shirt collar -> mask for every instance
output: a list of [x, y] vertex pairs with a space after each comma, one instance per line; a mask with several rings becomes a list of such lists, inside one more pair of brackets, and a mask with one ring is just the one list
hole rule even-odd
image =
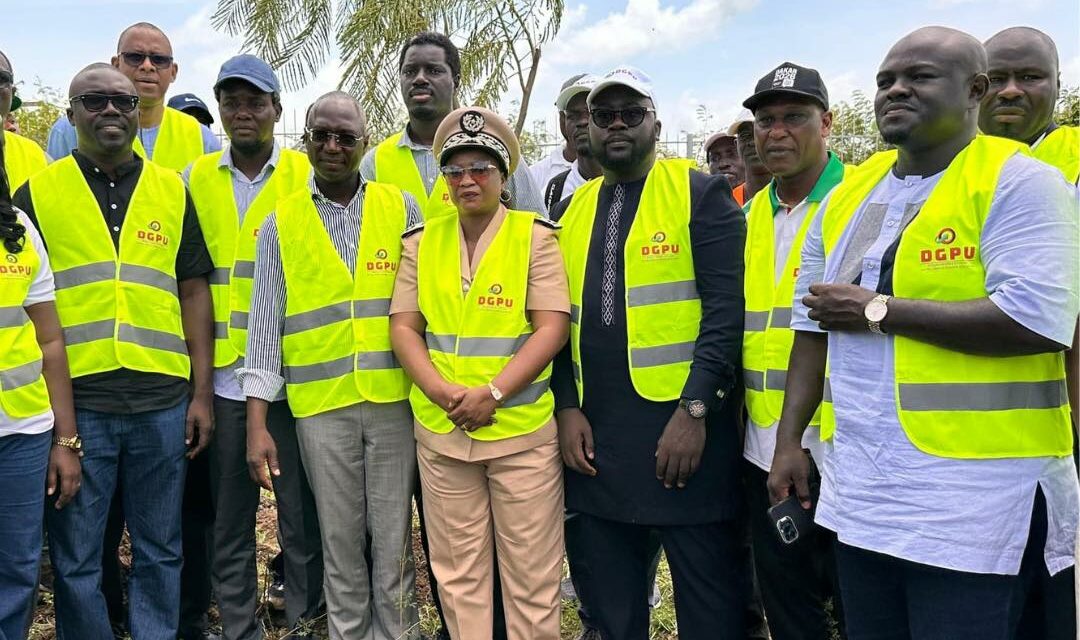
[[[279, 162], [281, 153], [280, 147], [276, 139], [273, 142], [272, 154], [266, 164], [260, 172], [260, 174], [264, 172], [269, 168], [275, 168]], [[231, 145], [224, 149], [218, 163], [218, 167], [226, 167], [230, 169], [236, 169], [231, 152]]]
[[426, 145], [413, 141], [409, 132], [409, 126], [407, 124], [396, 146], [402, 147], [406, 147], [412, 150], [423, 151], [431, 151], [432, 149], [431, 145]]
[[[341, 207], [338, 203], [326, 197], [319, 188], [315, 179], [314, 171], [312, 170], [309, 175], [308, 185], [313, 199], [316, 203], [323, 203], [332, 204]], [[366, 185], [366, 181], [361, 174], [359, 188], [353, 198], [354, 202], [365, 189]]]
[[[89, 158], [74, 148], [72, 155], [83, 173], [87, 175], [96, 174], [100, 174], [104, 180], [105, 175]], [[116, 175], [117, 179], [122, 178], [131, 173], [141, 170], [143, 160], [138, 154], [134, 154], [132, 161], [120, 165], [116, 167]]]
[[[828, 151], [829, 160], [814, 186], [806, 198], [806, 202], [820, 203], [824, 198], [844, 177], [845, 165], [834, 152]], [[782, 204], [776, 193], [777, 183], [775, 178], [768, 184], [768, 193], [774, 214]]]

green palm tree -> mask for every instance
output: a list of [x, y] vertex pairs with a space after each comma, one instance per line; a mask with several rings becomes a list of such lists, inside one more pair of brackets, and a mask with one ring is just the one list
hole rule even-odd
[[496, 105], [512, 80], [521, 94], [519, 110], [513, 119], [519, 135], [524, 124], [543, 45], [555, 37], [561, 24], [564, 0], [220, 0], [213, 19], [214, 27], [244, 38], [244, 49], [258, 54], [278, 69], [286, 88], [295, 90], [305, 85], [336, 55], [344, 70], [338, 86], [356, 96], [365, 105], [372, 134], [383, 135], [400, 128], [406, 118], [400, 96], [397, 62], [401, 45], [418, 31], [433, 30], [449, 34], [461, 47], [462, 85], [459, 97], [463, 104]]

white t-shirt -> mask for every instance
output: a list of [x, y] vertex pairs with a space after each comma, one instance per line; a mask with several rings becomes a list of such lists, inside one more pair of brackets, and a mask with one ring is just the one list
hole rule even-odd
[[[571, 168], [571, 162], [566, 160], [563, 156], [563, 147], [560, 146], [548, 155], [529, 167], [529, 172], [534, 183], [543, 195], [543, 193], [551, 179]], [[564, 198], [566, 193], [564, 190]]]
[[[790, 210], [782, 206], [773, 215], [774, 227], [775, 265], [774, 281], [779, 282], [795, 238], [810, 208], [811, 202], [806, 199]], [[748, 416], [744, 448], [744, 458], [766, 472], [770, 471], [775, 450], [777, 433], [777, 422], [767, 425], [758, 425]], [[805, 430], [802, 440], [803, 448], [809, 450], [816, 464], [820, 465], [824, 444], [820, 439], [820, 428], [810, 427]]]
[[[1017, 575], [1027, 543], [1036, 489], [1042, 489], [1047, 504], [1048, 532], [1043, 554], [1051, 575], [1073, 565], [1080, 505], [1080, 488], [1072, 456], [992, 459], [960, 459], [935, 456], [916, 448], [901, 427], [896, 404], [893, 336], [835, 330], [828, 334], [831, 388], [837, 424], [835, 436], [826, 444], [816, 522], [836, 532], [842, 543], [917, 563], [971, 573]], [[1005, 314], [1028, 329], [1063, 345], [1071, 343], [1078, 310], [1077, 219], [1069, 188], [1058, 171], [1029, 157], [1016, 155], [1006, 162], [981, 234], [980, 249], [989, 299]], [[820, 222], [829, 205], [826, 198], [807, 234], [793, 306], [792, 329], [819, 332], [800, 300], [813, 282], [851, 282], [840, 270], [856, 269], [862, 287], [877, 289], [883, 255], [904, 227], [904, 216], [923, 204], [941, 176], [897, 178], [890, 172], [873, 190], [854, 215], [826, 262]]]
[[[26, 228], [26, 237], [41, 258], [41, 266], [32, 281], [23, 306], [28, 307], [42, 302], [55, 301], [55, 291], [53, 275], [40, 235], [23, 211], [17, 210], [20, 223]], [[12, 418], [0, 406], [0, 437], [17, 434], [33, 435], [48, 431], [53, 428], [54, 417], [51, 408], [40, 414], [24, 418]]]

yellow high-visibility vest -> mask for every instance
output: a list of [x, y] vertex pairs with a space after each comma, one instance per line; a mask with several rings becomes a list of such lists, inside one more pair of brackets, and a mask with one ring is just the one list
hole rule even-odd
[[375, 166], [375, 178], [378, 182], [392, 184], [409, 193], [415, 198], [425, 219], [457, 212], [450, 198], [449, 190], [442, 175], [438, 175], [429, 195], [412, 154], [412, 149], [398, 145], [404, 133], [398, 133], [386, 139], [377, 146], [374, 154]]
[[389, 308], [401, 252], [401, 235], [405, 230], [406, 212], [402, 191], [391, 185], [366, 182], [355, 273], [350, 273], [319, 217], [310, 191], [296, 192], [278, 203], [276, 221], [287, 295], [282, 342], [283, 369], [289, 406], [296, 417], [305, 417], [367, 401], [386, 403], [408, 398], [410, 382], [391, 350], [389, 331]]
[[[697, 289], [689, 228], [690, 212], [689, 172], [693, 165], [688, 160], [657, 160], [646, 178], [637, 211], [624, 248], [624, 272], [630, 377], [637, 393], [648, 400], [663, 401], [678, 399], [689, 374], [702, 313]], [[563, 228], [559, 241], [567, 271], [571, 298], [571, 340], [574, 372], [580, 402], [584, 400], [584, 393], [580, 344], [580, 323], [583, 304], [582, 297], [588, 253], [592, 241], [603, 242], [602, 238], [593, 239], [592, 234], [602, 179], [597, 177], [576, 189], [561, 221]]]
[[1059, 126], [1042, 140], [1032, 151], [1032, 155], [1036, 158], [1059, 169], [1064, 175], [1067, 181], [1075, 185], [1080, 177], [1080, 127], [1072, 126]]
[[182, 324], [175, 264], [181, 238], [186, 205], [185, 186], [178, 173], [145, 161], [125, 216], [117, 252], [102, 213], [73, 156], [55, 162], [29, 180], [31, 196], [44, 241], [48, 246], [56, 287], [56, 303], [64, 335], [72, 378], [122, 368], [189, 378], [190, 366]]
[[220, 164], [222, 152], [207, 154], [195, 161], [189, 175], [189, 188], [215, 269], [209, 278], [214, 307], [215, 335], [215, 367], [223, 367], [231, 364], [246, 353], [248, 311], [250, 306], [257, 235], [264, 220], [282, 198], [300, 190], [306, 190], [311, 168], [305, 154], [282, 148], [277, 164], [246, 212], [241, 226], [234, 196], [233, 179], [229, 168]]
[[[770, 427], [778, 421], [782, 410], [789, 358], [794, 339], [794, 332], [790, 327], [795, 285], [801, 263], [802, 249], [807, 231], [817, 213], [821, 200], [811, 201], [804, 219], [797, 231], [786, 259], [780, 281], [775, 280], [775, 265], [776, 255], [774, 217], [775, 210], [770, 187], [757, 192], [751, 202], [747, 222], [747, 238], [745, 250], [745, 276], [744, 281], [745, 315], [742, 359], [746, 403], [752, 422], [761, 427]], [[820, 189], [826, 192], [836, 184], [831, 180]], [[820, 419], [817, 411], [810, 424], [817, 425]], [[847, 174], [853, 167], [844, 167], [841, 177]]]
[[[154, 145], [153, 162], [160, 166], [181, 172], [204, 153], [202, 126], [195, 118], [178, 110], [166, 106]], [[137, 135], [133, 142], [133, 151], [141, 157], [146, 158], [146, 153]]]
[[2, 357], [0, 364], [0, 406], [9, 417], [24, 418], [42, 414], [50, 408], [50, 400], [46, 384], [42, 373], [43, 355], [36, 337], [36, 330], [24, 307], [31, 285], [41, 266], [41, 257], [27, 238], [20, 253], [10, 253], [0, 245], [0, 253], [4, 253], [5, 259], [0, 265], [0, 351]]
[[[426, 321], [426, 341], [431, 362], [445, 380], [468, 387], [485, 385], [500, 373], [534, 331], [525, 309], [533, 227], [540, 218], [536, 214], [510, 210], [481, 259], [467, 294], [462, 294], [461, 251], [458, 215], [442, 216], [427, 221], [418, 247], [418, 305]], [[531, 433], [551, 421], [554, 409], [554, 399], [549, 387], [551, 368], [550, 362], [533, 383], [517, 394], [508, 397], [495, 413], [496, 423], [466, 434], [473, 439], [485, 441], [500, 440]], [[454, 429], [443, 408], [428, 399], [415, 385], [409, 397], [416, 419], [427, 429], [436, 433], [448, 433]]]
[[[1062, 352], [1006, 357], [970, 355], [899, 335], [894, 338], [895, 394], [900, 422], [912, 443], [927, 454], [953, 458], [993, 458], [1063, 456], [1072, 454], [1072, 434]], [[985, 270], [981, 260], [981, 234], [1005, 162], [1016, 153], [1027, 153], [1026, 145], [1002, 138], [978, 136], [953, 159], [915, 218], [902, 234], [894, 264], [893, 286], [896, 297], [945, 301], [962, 301], [986, 297]], [[831, 253], [862, 202], [896, 162], [896, 150], [875, 154], [833, 192], [821, 223], [826, 254]], [[822, 440], [831, 437], [836, 427], [831, 388], [827, 384], [822, 409]]]
[[11, 132], [4, 131], [0, 133], [4, 138], [4, 144], [5, 168], [7, 173], [10, 190], [13, 193], [33, 175], [45, 168], [48, 164], [48, 157], [38, 144], [32, 140]]

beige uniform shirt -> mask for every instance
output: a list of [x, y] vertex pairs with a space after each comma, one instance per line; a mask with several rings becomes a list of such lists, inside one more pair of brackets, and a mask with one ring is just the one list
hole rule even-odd
[[[559, 311], [569, 314], [570, 306], [568, 282], [555, 230], [538, 223], [533, 228], [525, 311]], [[414, 421], [414, 432], [418, 443], [435, 452], [463, 461], [480, 461], [519, 453], [545, 443], [555, 437], [555, 422], [553, 418], [547, 425], [529, 434], [498, 441], [481, 441], [471, 438], [463, 431], [456, 429], [446, 434], [435, 434]], [[406, 237], [403, 242], [403, 249], [389, 314], [419, 311], [417, 280], [417, 255], [422, 230]], [[501, 207], [479, 238], [470, 262], [463, 233], [459, 227], [461, 253], [462, 293], [467, 293], [483, 256], [507, 215], [505, 208]]]

